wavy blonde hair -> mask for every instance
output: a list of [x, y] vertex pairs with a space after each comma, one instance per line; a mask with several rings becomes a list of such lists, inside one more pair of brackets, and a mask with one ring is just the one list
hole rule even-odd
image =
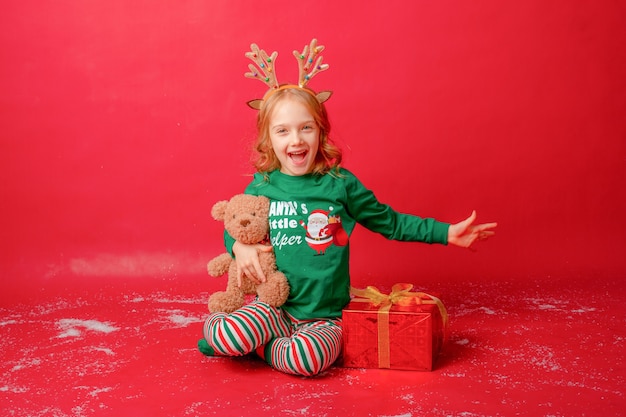
[[317, 100], [312, 90], [305, 91], [301, 88], [286, 88], [275, 92], [267, 98], [257, 116], [257, 137], [254, 147], [256, 153], [252, 163], [258, 172], [265, 174], [281, 168], [281, 164], [273, 150], [270, 135], [270, 123], [272, 115], [277, 103], [286, 98], [292, 99], [303, 104], [312, 115], [319, 129], [319, 148], [312, 169], [313, 174], [323, 175], [330, 172], [337, 174], [342, 160], [342, 151], [332, 141], [329, 136], [331, 125], [324, 105]]

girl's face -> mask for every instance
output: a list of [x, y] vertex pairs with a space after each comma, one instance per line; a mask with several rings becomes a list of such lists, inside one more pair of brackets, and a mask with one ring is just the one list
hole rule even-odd
[[319, 146], [320, 130], [312, 115], [304, 104], [289, 97], [286, 97], [277, 102], [270, 118], [269, 129], [271, 143], [273, 150], [281, 165], [280, 172], [293, 176], [301, 176], [311, 172], [315, 161]]

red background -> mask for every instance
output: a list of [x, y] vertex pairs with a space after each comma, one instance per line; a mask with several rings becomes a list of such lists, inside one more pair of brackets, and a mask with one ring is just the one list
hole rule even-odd
[[313, 79], [311, 87], [335, 91], [328, 104], [335, 138], [345, 152], [345, 164], [383, 201], [400, 210], [455, 223], [477, 209], [480, 221], [499, 221], [498, 235], [474, 253], [461, 249], [392, 242], [359, 228], [353, 237], [352, 277], [356, 285], [476, 280], [597, 279], [624, 277], [626, 170], [626, 13], [620, 2], [552, 1], [333, 2], [159, 1], [20, 1], [4, 2], [0, 20], [0, 247], [3, 295], [57, 282], [126, 277], [188, 277], [205, 280], [205, 263], [222, 250], [221, 225], [210, 218], [211, 204], [243, 190], [252, 171], [248, 163], [256, 113], [243, 104], [264, 94], [264, 85], [244, 78], [248, 63], [244, 55], [252, 41], [269, 51], [278, 50], [278, 79], [294, 80], [297, 70], [291, 51], [302, 48], [314, 36], [325, 46], [324, 59], [332, 68]]

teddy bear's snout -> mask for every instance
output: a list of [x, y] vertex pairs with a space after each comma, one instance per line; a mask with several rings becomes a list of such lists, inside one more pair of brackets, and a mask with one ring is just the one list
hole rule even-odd
[[240, 222], [240, 224], [242, 227], [246, 227], [250, 224], [250, 220], [244, 219], [243, 218]]

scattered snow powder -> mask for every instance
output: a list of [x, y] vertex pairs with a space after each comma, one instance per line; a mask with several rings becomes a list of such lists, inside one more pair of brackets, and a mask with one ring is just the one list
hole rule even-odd
[[62, 319], [57, 322], [57, 326], [65, 331], [57, 336], [58, 338], [69, 337], [76, 337], [81, 335], [79, 328], [81, 327], [88, 330], [105, 333], [110, 333], [119, 330], [119, 328], [111, 326], [110, 324], [101, 322], [96, 320], [65, 319], [64, 319]]
[[0, 392], [8, 392], [20, 394], [18, 393], [24, 393], [28, 391], [30, 389], [23, 387], [17, 387], [4, 386], [0, 387]]
[[412, 417], [412, 414], [410, 413], [406, 413], [408, 414], [395, 415], [391, 416], [393, 415], [389, 415], [379, 416], [382, 417]]
[[180, 314], [172, 314], [168, 317], [170, 321], [176, 324], [180, 327], [187, 327], [189, 324], [201, 322], [202, 320], [192, 317], [187, 317]]
[[57, 338], [75, 337], [79, 337], [81, 334], [81, 332], [77, 329], [74, 328], [70, 328], [63, 332], [58, 335]]
[[116, 355], [115, 354], [111, 349], [100, 347], [96, 347], [91, 350], [103, 352], [104, 353], [110, 356]]
[[574, 309], [570, 311], [573, 313], [584, 313], [596, 311], [596, 308], [590, 307], [582, 307], [579, 309]]

